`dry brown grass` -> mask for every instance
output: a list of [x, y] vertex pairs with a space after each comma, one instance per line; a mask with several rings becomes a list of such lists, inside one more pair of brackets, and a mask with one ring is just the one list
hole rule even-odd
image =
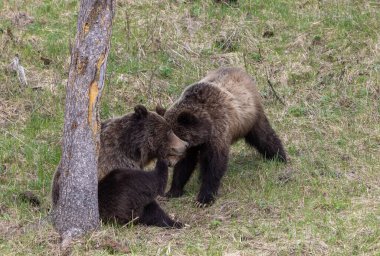
[[[72, 249], [72, 255], [121, 255], [127, 252], [133, 255], [377, 255], [380, 250], [379, 209], [380, 199], [380, 125], [380, 36], [380, 6], [374, 1], [240, 1], [229, 6], [211, 1], [117, 1], [111, 51], [101, 114], [103, 118], [124, 114], [140, 102], [152, 108], [158, 103], [168, 106], [176, 99], [185, 86], [196, 81], [210, 70], [223, 65], [240, 65], [255, 76], [270, 120], [283, 141], [291, 161], [287, 166], [265, 161], [241, 142], [232, 148], [229, 171], [224, 179], [218, 200], [212, 208], [198, 209], [192, 205], [199, 185], [196, 176], [189, 182], [185, 196], [179, 199], [161, 202], [167, 211], [190, 225], [182, 230], [169, 230], [152, 227], [136, 226], [117, 227], [104, 225], [77, 243]], [[46, 2], [0, 1], [0, 192], [0, 255], [59, 255], [59, 238], [46, 219], [50, 205], [50, 181], [60, 156], [60, 140], [63, 118], [63, 100], [69, 62], [68, 43], [74, 39], [76, 1], [55, 1]], [[23, 88], [8, 67], [16, 52], [20, 57], [30, 85], [39, 89]], [[29, 189], [41, 199], [41, 206], [37, 208], [17, 199], [19, 193]], [[285, 104], [281, 104], [268, 84], [269, 79], [275, 91]]]

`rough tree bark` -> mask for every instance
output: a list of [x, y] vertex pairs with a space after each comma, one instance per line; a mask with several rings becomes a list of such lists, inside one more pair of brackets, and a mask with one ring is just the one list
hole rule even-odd
[[97, 158], [99, 150], [99, 126], [98, 107], [104, 84], [106, 65], [109, 50], [112, 25], [112, 19], [114, 15], [114, 0], [81, 0], [78, 18], [76, 39], [71, 51], [71, 62], [66, 90], [65, 113], [62, 152], [62, 158], [56, 171], [57, 187], [52, 189], [58, 189], [59, 195], [57, 202], [53, 204], [53, 223], [55, 228], [62, 237], [62, 245], [67, 244], [74, 238], [82, 235], [98, 226], [99, 220], [97, 189]]

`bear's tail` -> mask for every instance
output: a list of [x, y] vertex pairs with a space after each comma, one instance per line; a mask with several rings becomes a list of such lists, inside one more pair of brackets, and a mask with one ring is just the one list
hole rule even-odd
[[257, 149], [265, 158], [270, 159], [279, 159], [280, 161], [287, 162], [286, 154], [281, 141], [278, 137], [275, 132], [272, 128], [267, 118], [264, 113], [260, 113], [257, 120], [252, 128], [249, 132], [245, 137], [245, 141], [249, 144]]

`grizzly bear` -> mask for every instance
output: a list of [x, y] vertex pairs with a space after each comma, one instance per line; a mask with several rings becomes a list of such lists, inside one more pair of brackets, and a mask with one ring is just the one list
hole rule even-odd
[[247, 143], [257, 149], [267, 159], [278, 159], [286, 163], [287, 158], [281, 141], [272, 128], [264, 112], [259, 93], [256, 87], [254, 79], [243, 70], [239, 68], [226, 67], [218, 69], [210, 73], [200, 81], [187, 87], [179, 98], [167, 111], [157, 108], [157, 113], [162, 114], [171, 126], [175, 134], [190, 144], [184, 157], [174, 166], [173, 179], [170, 190], [166, 193], [166, 197], [180, 197], [183, 193], [183, 189], [194, 170], [198, 161], [200, 162], [200, 171], [201, 185], [196, 204], [199, 208], [210, 205], [214, 202], [221, 180], [227, 168], [230, 145], [239, 139], [244, 138]]
[[[170, 165], [174, 165], [185, 151], [188, 143], [183, 141], [176, 136], [169, 125], [163, 117], [154, 112], [148, 111], [143, 105], [138, 105], [134, 108], [134, 112], [115, 119], [109, 119], [101, 124], [100, 143], [100, 148], [98, 162], [98, 180], [100, 180], [114, 169], [142, 169], [152, 160], [156, 158], [166, 159]], [[52, 193], [52, 198], [53, 208], [59, 200], [59, 181], [60, 173], [58, 168], [53, 178]], [[155, 203], [151, 203], [150, 208], [154, 207]]]
[[143, 169], [147, 165], [154, 159], [160, 158], [168, 160], [170, 166], [174, 165], [185, 151], [187, 147], [188, 143], [180, 139], [173, 132], [170, 126], [163, 117], [154, 112], [147, 110], [143, 105], [136, 105], [134, 112], [121, 117], [107, 120], [101, 123], [100, 148], [98, 162], [98, 181], [112, 170], [116, 169], [125, 168]]
[[116, 169], [107, 174], [99, 183], [98, 190], [99, 208], [100, 218], [106, 222], [113, 221], [123, 225], [131, 222], [135, 222], [147, 225], [151, 225], [163, 227], [183, 228], [183, 223], [172, 220], [162, 209], [155, 200], [158, 195], [163, 195], [166, 187], [168, 175], [168, 166], [166, 161], [158, 159], [154, 170], [149, 172], [136, 169]]

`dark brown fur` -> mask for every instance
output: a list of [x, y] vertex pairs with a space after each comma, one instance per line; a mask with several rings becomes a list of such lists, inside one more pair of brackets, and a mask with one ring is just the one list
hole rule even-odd
[[[149, 162], [155, 158], [167, 159], [171, 165], [174, 165], [179, 158], [186, 150], [187, 143], [177, 137], [163, 117], [154, 112], [149, 111], [143, 106], [139, 105], [135, 107], [134, 112], [118, 118], [108, 120], [102, 123], [100, 137], [101, 143], [98, 162], [98, 181], [115, 169], [140, 170], [144, 168]], [[59, 201], [59, 179], [61, 174], [58, 169], [54, 176], [52, 190], [52, 197], [53, 207]], [[155, 201], [147, 208], [157, 211], [157, 214], [165, 214]], [[142, 174], [136, 175], [136, 181], [146, 176]], [[128, 186], [128, 182], [125, 184], [118, 182], [118, 186]], [[140, 188], [137, 192], [144, 193], [144, 189]], [[147, 193], [151, 193], [151, 189], [147, 189]], [[153, 181], [146, 181], [148, 185]], [[135, 202], [140, 202], [137, 197]], [[130, 196], [130, 200], [133, 200], [133, 196]], [[110, 209], [114, 209], [111, 204]], [[140, 182], [145, 182], [141, 179]]]
[[245, 138], [246, 142], [257, 149], [263, 156], [269, 159], [277, 158], [282, 161], [286, 162], [286, 155], [281, 142], [272, 128], [263, 110], [259, 93], [251, 76], [241, 69], [235, 68], [221, 68], [208, 74], [204, 79], [186, 88], [179, 99], [165, 112], [161, 108], [156, 112], [163, 114], [165, 118], [179, 137], [189, 143], [189, 147], [184, 158], [178, 162], [174, 169], [172, 186], [166, 195], [170, 197], [177, 197], [183, 195], [183, 188], [190, 177], [199, 159], [202, 183], [197, 199], [198, 206], [210, 205], [214, 200], [222, 178], [227, 168], [230, 144], [241, 138]]
[[134, 221], [148, 225], [153, 225], [163, 227], [183, 228], [183, 224], [172, 220], [162, 209], [155, 200], [158, 195], [163, 195], [166, 186], [168, 175], [168, 167], [166, 161], [158, 160], [154, 171], [147, 172], [136, 169], [121, 169], [113, 170], [100, 181], [98, 189], [99, 205], [100, 218], [106, 222], [111, 221], [115, 221], [120, 224], [125, 224]]
[[135, 106], [135, 112], [118, 118], [110, 119], [102, 123], [100, 139], [101, 143], [98, 162], [98, 166], [99, 180], [112, 170], [122, 168], [135, 168], [142, 169], [155, 158], [159, 158], [168, 159], [173, 166], [186, 149], [187, 144], [176, 136], [169, 125], [163, 117], [154, 112], [148, 111], [142, 106]]

